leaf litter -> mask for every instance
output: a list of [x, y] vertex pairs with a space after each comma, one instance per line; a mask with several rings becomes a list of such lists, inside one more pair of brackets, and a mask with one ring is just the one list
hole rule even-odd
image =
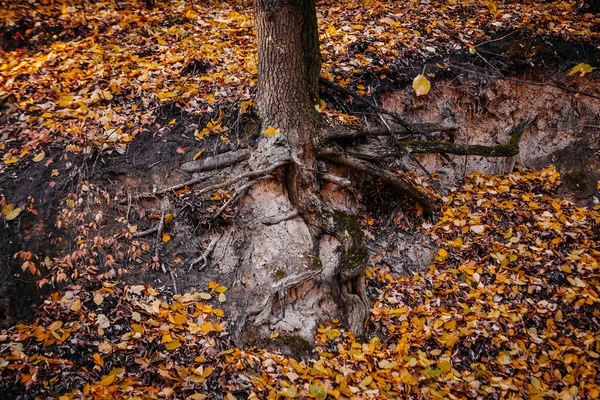
[[[0, 332], [0, 391], [8, 396], [20, 394], [62, 398], [474, 398], [599, 398], [600, 326], [598, 321], [600, 208], [584, 209], [550, 195], [561, 179], [554, 168], [534, 172], [521, 172], [505, 176], [470, 175], [464, 188], [445, 197], [438, 223], [419, 227], [441, 246], [428, 272], [408, 277], [393, 276], [383, 265], [368, 269], [368, 283], [373, 305], [366, 338], [356, 338], [335, 321], [322, 325], [316, 337], [316, 353], [312, 359], [298, 360], [267, 349], [239, 349], [231, 345], [225, 313], [220, 307], [227, 305], [226, 287], [212, 281], [202, 292], [172, 295], [166, 288], [127, 285], [88, 261], [101, 249], [108, 254], [106, 264], [123, 272], [111, 254], [124, 252], [134, 260], [150, 248], [142, 241], [124, 247], [112, 238], [92, 237], [94, 220], [77, 239], [77, 249], [61, 258], [38, 260], [28, 251], [17, 254], [25, 269], [45, 284], [71, 280], [72, 284], [47, 298], [30, 324], [19, 324]], [[245, 2], [170, 2], [151, 11], [112, 2], [67, 2], [40, 5], [21, 34], [24, 47], [0, 52], [0, 98], [11, 102], [10, 123], [0, 126], [3, 169], [15, 168], [24, 159], [43, 164], [52, 146], [59, 143], [72, 152], [123, 152], [141, 131], [157, 127], [157, 109], [172, 103], [191, 113], [212, 113], [224, 100], [250, 107], [257, 74], [252, 12]], [[554, 35], [598, 43], [598, 18], [582, 11], [580, 2], [568, 1], [520, 4], [516, 2], [349, 2], [319, 4], [324, 76], [367, 95], [372, 90], [361, 81], [365, 67], [386, 75], [403, 59], [424, 59], [460, 48], [476, 54], [476, 44], [505, 29], [528, 29], [536, 35]], [[84, 181], [79, 194], [66, 197], [58, 222], [62, 227], [83, 216], [75, 211], [83, 194], [108, 199], [109, 195]], [[5, 30], [21, 25], [24, 10], [11, 2], [0, 20]], [[353, 118], [320, 104], [318, 109], [331, 120], [349, 123]], [[16, 219], [23, 209], [1, 200], [6, 221]], [[228, 129], [216, 122], [198, 131], [198, 137]], [[581, 63], [569, 70], [574, 74], [592, 73], [596, 67]], [[118, 234], [131, 240], [131, 227]], [[41, 278], [42, 265], [53, 273]]]

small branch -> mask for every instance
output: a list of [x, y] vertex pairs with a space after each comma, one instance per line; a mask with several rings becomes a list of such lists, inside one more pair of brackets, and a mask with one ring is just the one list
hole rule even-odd
[[132, 237], [135, 238], [146, 236], [150, 234], [155, 233], [159, 230], [158, 226], [153, 227], [153, 228], [143, 231], [136, 232], [132, 234]]
[[412, 136], [421, 134], [430, 137], [429, 133], [454, 130], [459, 129], [459, 125], [455, 122], [453, 118], [447, 118], [438, 123], [420, 123], [412, 125], [415, 130], [414, 133], [401, 126], [397, 126], [374, 129], [363, 130], [359, 129], [345, 128], [345, 127], [328, 130], [325, 134], [325, 139], [338, 139], [362, 137], [375, 136], [386, 136], [407, 135], [404, 139]]
[[186, 186], [190, 186], [207, 180], [213, 176], [212, 174], [208, 175], [200, 175], [196, 176], [191, 179], [180, 184], [175, 185], [152, 192], [143, 193], [135, 194], [134, 199], [153, 198], [163, 194], [185, 188]]
[[156, 239], [155, 254], [155, 258], [156, 262], [160, 263], [163, 273], [167, 273], [164, 266], [159, 260], [160, 251], [162, 247], [162, 232], [163, 234], [165, 216], [166, 208], [164, 204], [163, 204], [161, 208], [162, 208], [161, 213], [161, 218], [158, 226]]
[[263, 224], [268, 226], [272, 225], [276, 225], [280, 223], [291, 219], [294, 218], [299, 215], [299, 213], [297, 209], [295, 209], [288, 212], [281, 214], [275, 216], [269, 217], [262, 221]]
[[430, 213], [437, 204], [437, 200], [421, 190], [417, 187], [409, 180], [403, 177], [399, 176], [372, 163], [341, 153], [338, 149], [326, 148], [319, 153], [319, 156], [333, 162], [343, 165], [351, 167], [358, 170], [380, 178], [385, 182], [406, 192], [411, 197], [422, 204], [425, 212]]
[[217, 237], [213, 238], [209, 244], [200, 257], [192, 261], [188, 270], [188, 273], [196, 264], [203, 263], [198, 267], [198, 271], [202, 270], [208, 265], [208, 261], [210, 256], [214, 250], [218, 241], [223, 235], [218, 235]]
[[[242, 174], [218, 184], [211, 185], [202, 189], [195, 194], [199, 195], [214, 190], [228, 186], [241, 180], [247, 178], [253, 178], [271, 173], [278, 168], [290, 162], [286, 160], [284, 161], [280, 161], [267, 168], [260, 170], [252, 171]], [[156, 197], [162, 194], [180, 189], [198, 183], [205, 181], [215, 175], [211, 174], [207, 176], [206, 175], [198, 176], [181, 184], [179, 184], [156, 191], [152, 193], [142, 193], [135, 196], [138, 199], [143, 198]]]
[[215, 156], [208, 157], [204, 159], [195, 161], [191, 161], [183, 164], [180, 168], [183, 171], [189, 173], [199, 172], [224, 168], [240, 162], [248, 160], [252, 153], [248, 150], [238, 150], [240, 151], [235, 151], [219, 154]]
[[398, 142], [396, 149], [387, 147], [359, 146], [348, 148], [347, 152], [359, 158], [373, 161], [388, 157], [396, 157], [403, 154], [407, 151], [411, 153], [445, 153], [459, 155], [472, 155], [488, 157], [512, 157], [518, 155], [520, 141], [527, 128], [536, 120], [537, 116], [526, 118], [511, 130], [509, 144], [491, 146], [483, 145], [469, 145], [443, 141], [420, 141]]
[[347, 187], [351, 186], [352, 182], [349, 179], [341, 177], [326, 173], [319, 173], [319, 176], [318, 174], [319, 179], [333, 183], [341, 187]]

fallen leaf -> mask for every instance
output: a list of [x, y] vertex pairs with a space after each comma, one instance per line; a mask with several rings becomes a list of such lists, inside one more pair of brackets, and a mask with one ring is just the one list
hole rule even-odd
[[413, 81], [412, 87], [413, 87], [417, 96], [427, 95], [430, 91], [431, 85], [429, 81], [423, 74], [419, 74]]

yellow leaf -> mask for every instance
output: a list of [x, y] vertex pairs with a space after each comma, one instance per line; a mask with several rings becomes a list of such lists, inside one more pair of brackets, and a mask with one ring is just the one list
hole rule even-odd
[[82, 303], [80, 299], [78, 298], [74, 300], [70, 307], [71, 310], [76, 312], [80, 310], [82, 306]]
[[62, 327], [63, 324], [62, 321], [56, 321], [54, 322], [48, 326], [48, 330], [52, 332], [57, 330]]
[[214, 290], [218, 293], [223, 293], [227, 291], [227, 287], [220, 285]]
[[144, 333], [144, 327], [142, 325], [136, 324], [131, 324], [131, 327], [134, 332], [142, 334]]
[[157, 95], [158, 99], [161, 100], [172, 97], [175, 97], [175, 93], [171, 92], [159, 92]]
[[297, 389], [295, 385], [291, 385], [286, 389], [284, 393], [287, 397], [291, 398], [295, 398], [297, 395]]
[[14, 220], [20, 213], [22, 210], [19, 206], [8, 213], [5, 218], [8, 221]]
[[203, 149], [196, 153], [193, 158], [194, 162], [196, 160], [204, 153], [205, 149], [204, 147]]
[[165, 224], [169, 224], [172, 220], [173, 218], [173, 214], [166, 214], [165, 217]]
[[213, 327], [211, 323], [207, 321], [205, 321], [200, 325], [200, 329], [205, 333], [208, 333], [212, 331], [213, 329]]
[[278, 331], [274, 331], [270, 334], [269, 338], [272, 339], [276, 338], [280, 336], [280, 333]]
[[36, 155], [32, 160], [34, 162], [39, 162], [43, 160], [45, 156], [45, 152], [43, 151], [42, 151]]
[[423, 74], [419, 74], [413, 81], [413, 85], [412, 86], [417, 96], [427, 95], [430, 91], [431, 85], [429, 81]]
[[224, 293], [220, 293], [218, 297], [219, 302], [223, 303], [224, 302], [226, 301], [226, 295]]
[[278, 127], [277, 129], [271, 126], [270, 126], [263, 132], [264, 136], [268, 137], [276, 135], [280, 133], [280, 129]]
[[162, 238], [162, 242], [165, 243], [169, 242], [171, 238], [171, 235], [167, 233], [164, 233], [163, 231]]
[[112, 384], [115, 381], [116, 377], [117, 376], [110, 374], [112, 375], [107, 375], [102, 378], [101, 380], [101, 384], [104, 386], [108, 386]]
[[573, 75], [577, 73], [579, 73], [582, 78], [586, 73], [591, 73], [595, 68], [592, 67], [588, 64], [584, 63], [580, 63], [574, 67], [570, 70], [569, 75]]
[[109, 101], [113, 99], [113, 96], [111, 92], [109, 91], [103, 91], [102, 94], [102, 96], [104, 99]]
[[102, 367], [104, 366], [104, 362], [102, 357], [98, 353], [94, 353], [93, 356], [94, 363]]
[[181, 342], [178, 340], [174, 340], [169, 342], [165, 345], [165, 347], [167, 350], [172, 351], [180, 347], [181, 346]]

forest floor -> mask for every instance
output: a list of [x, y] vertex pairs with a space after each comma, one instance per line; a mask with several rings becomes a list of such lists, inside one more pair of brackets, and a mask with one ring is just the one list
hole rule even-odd
[[[358, 220], [373, 247], [367, 289], [373, 306], [365, 337], [356, 338], [335, 320], [318, 329], [315, 349], [299, 347], [296, 356], [275, 352], [281, 338], [274, 331], [268, 348], [236, 349], [228, 335], [227, 288], [233, 278], [190, 270], [190, 262], [211, 242], [207, 233], [223, 231], [235, 216], [230, 208], [214, 220], [213, 215], [232, 194], [221, 189], [202, 199], [188, 185], [169, 193], [172, 209], [162, 215], [159, 199], [136, 200], [134, 196], [189, 179], [177, 168], [185, 161], [253, 145], [257, 124], [252, 101], [257, 75], [253, 18], [249, 1], [160, 3], [152, 10], [135, 3], [66, 1], [33, 6], [26, 2], [0, 2], [0, 193], [1, 197], [0, 272], [5, 282], [0, 285], [0, 391], [5, 398], [354, 398], [600, 398], [600, 206], [581, 207], [555, 194], [565, 186], [556, 167], [494, 176], [470, 173], [459, 188], [441, 197], [443, 206], [433, 220], [424, 217], [419, 206], [404, 199], [390, 200], [394, 194], [374, 180], [361, 191], [365, 206]], [[471, 73], [490, 82], [507, 78], [525, 80], [524, 85], [550, 85], [576, 103], [584, 98], [599, 102], [600, 20], [577, 1], [504, 2], [432, 1], [394, 3], [318, 1], [324, 77], [369, 98], [397, 90], [414, 97], [410, 84], [421, 72], [429, 79], [433, 95], [441, 84]], [[437, 251], [429, 267], [400, 277], [385, 263], [391, 236], [416, 233], [432, 239]], [[359, 124], [370, 110], [324, 90], [319, 112], [332, 124]], [[599, 135], [600, 116], [579, 133]], [[600, 163], [600, 148], [592, 143], [591, 154]], [[414, 181], [427, 183], [425, 178], [406, 172]], [[589, 192], [597, 196], [600, 182]]]

